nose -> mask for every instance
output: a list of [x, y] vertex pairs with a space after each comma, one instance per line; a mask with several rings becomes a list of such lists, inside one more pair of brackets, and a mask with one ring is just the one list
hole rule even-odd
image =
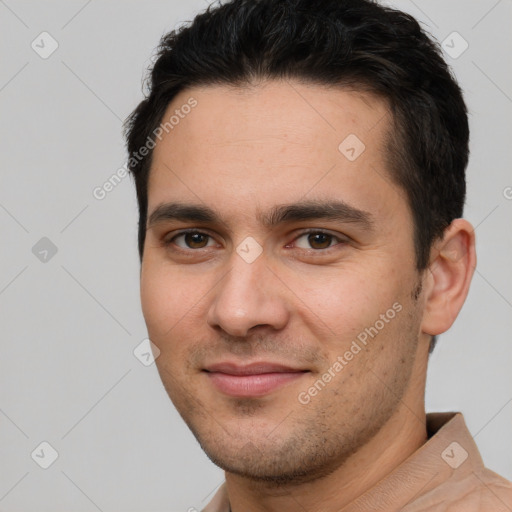
[[245, 337], [249, 335], [252, 328], [263, 326], [279, 330], [287, 324], [289, 317], [289, 306], [286, 296], [286, 288], [273, 270], [271, 270], [267, 264], [264, 251], [255, 261], [249, 263], [236, 253], [232, 255], [230, 271], [226, 273], [214, 290], [214, 296], [207, 315], [207, 322], [211, 327], [222, 330], [229, 335], [237, 337]]

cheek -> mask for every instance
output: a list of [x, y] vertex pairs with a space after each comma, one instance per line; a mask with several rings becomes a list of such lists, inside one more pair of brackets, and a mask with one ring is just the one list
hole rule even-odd
[[334, 339], [334, 344], [345, 343], [353, 338], [379, 320], [381, 314], [385, 314], [400, 298], [404, 285], [394, 271], [389, 269], [376, 268], [372, 269], [366, 268], [359, 270], [353, 266], [349, 266], [329, 269], [329, 272], [324, 271], [315, 275], [295, 277], [295, 283], [291, 286], [298, 298], [297, 305], [302, 312], [303, 318], [312, 325], [317, 333], [320, 329], [325, 330], [328, 339]]
[[190, 347], [191, 341], [201, 339], [200, 322], [204, 315], [200, 313], [201, 302], [200, 297], [205, 293], [198, 290], [195, 280], [185, 277], [183, 273], [170, 268], [164, 269], [149, 265], [144, 266], [141, 275], [141, 304], [149, 338], [158, 348], [160, 352], [155, 362], [165, 387], [173, 402], [178, 401], [185, 392], [183, 388], [189, 373]]
[[147, 326], [150, 337], [154, 342], [167, 340], [173, 337], [173, 333], [179, 328], [181, 323], [191, 311], [198, 300], [197, 296], [197, 287], [192, 285], [192, 281], [170, 267], [166, 269], [163, 265], [151, 262], [149, 258], [142, 267], [140, 286], [142, 312]]

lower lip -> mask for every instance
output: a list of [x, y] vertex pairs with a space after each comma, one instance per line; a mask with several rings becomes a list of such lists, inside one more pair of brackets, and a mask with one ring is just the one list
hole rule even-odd
[[303, 376], [307, 372], [280, 372], [249, 375], [234, 375], [217, 372], [206, 372], [208, 377], [216, 388], [227, 395], [238, 397], [260, 397], [278, 389], [286, 384], [296, 380]]

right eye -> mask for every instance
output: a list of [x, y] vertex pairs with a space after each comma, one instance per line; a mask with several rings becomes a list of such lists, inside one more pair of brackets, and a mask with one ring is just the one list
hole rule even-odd
[[[213, 245], [208, 245], [208, 242], [212, 242], [214, 246], [215, 245], [211, 236], [205, 233], [199, 231], [193, 230], [182, 231], [182, 232], [175, 235], [171, 238], [164, 241], [165, 246], [168, 247], [174, 244], [183, 250], [191, 250], [202, 249], [207, 247], [211, 247]], [[177, 240], [182, 241], [178, 244]]]

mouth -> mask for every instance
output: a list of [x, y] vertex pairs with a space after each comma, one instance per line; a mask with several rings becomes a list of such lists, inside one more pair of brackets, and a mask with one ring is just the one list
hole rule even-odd
[[240, 365], [229, 362], [224, 362], [206, 367], [203, 371], [213, 386], [222, 393], [234, 397], [261, 397], [271, 393], [282, 387], [303, 377], [309, 370], [294, 368], [279, 364], [267, 362], [258, 362], [246, 365]]

